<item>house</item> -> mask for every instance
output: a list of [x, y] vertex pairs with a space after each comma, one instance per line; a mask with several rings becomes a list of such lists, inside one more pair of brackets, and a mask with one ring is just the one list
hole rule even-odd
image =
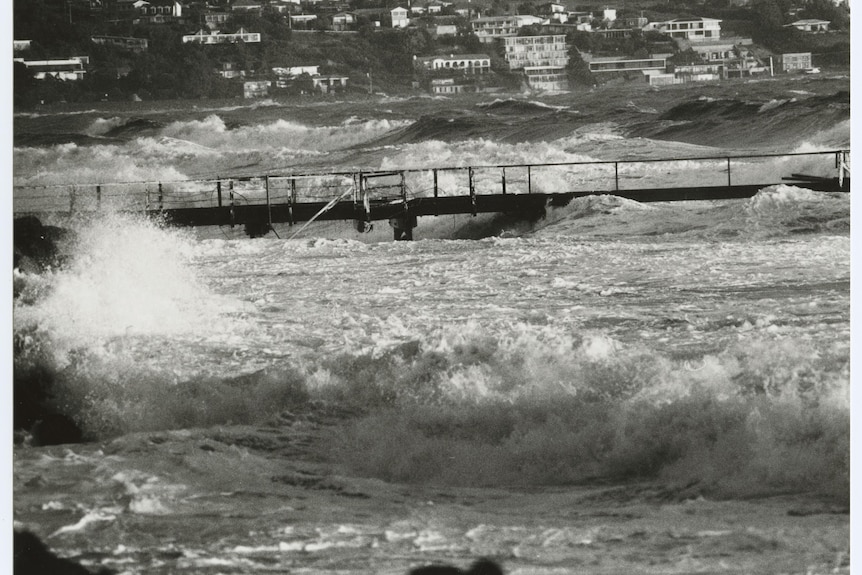
[[635, 17], [628, 17], [621, 19], [622, 24], [626, 27], [630, 28], [643, 29], [648, 23], [648, 18], [641, 16]]
[[313, 85], [313, 87], [324, 93], [332, 92], [336, 88], [345, 88], [347, 85], [349, 77], [347, 76], [333, 75], [317, 75], [311, 77]]
[[319, 75], [319, 65], [312, 65], [308, 66], [277, 67], [271, 68], [278, 77], [289, 78], [295, 78], [303, 74], [307, 74], [311, 76]]
[[592, 31], [595, 35], [605, 37], [603, 38], [622, 39], [627, 38], [632, 36], [633, 30], [626, 28], [604, 28]]
[[512, 15], [508, 16], [483, 17], [475, 19], [471, 21], [471, 27], [481, 43], [490, 43], [496, 38], [501, 38], [517, 36], [519, 29], [524, 26], [536, 24], [541, 24], [545, 21], [542, 18], [530, 15]]
[[474, 16], [478, 16], [482, 13], [479, 7], [468, 2], [466, 3], [458, 3], [452, 6], [453, 12], [458, 15], [468, 19], [472, 18]]
[[721, 29], [719, 19], [697, 17], [695, 18], [680, 18], [664, 22], [657, 22], [648, 24], [648, 29], [656, 30], [675, 39], [682, 39], [694, 42], [703, 40], [719, 38]]
[[354, 29], [357, 21], [356, 17], [353, 13], [347, 12], [340, 12], [332, 16], [332, 29], [336, 31], [345, 31]]
[[214, 30], [218, 29], [227, 22], [230, 17], [230, 14], [223, 12], [212, 12], [208, 11], [203, 14], [205, 24], [210, 30]]
[[575, 22], [581, 24], [591, 24], [593, 19], [592, 13], [588, 12], [578, 11], [568, 11], [568, 22]]
[[583, 31], [590, 32], [592, 29], [590, 23], [573, 23], [569, 22], [565, 23], [559, 23], [551, 21], [540, 26], [543, 34], [566, 34], [575, 31]]
[[810, 51], [805, 53], [794, 53], [782, 54], [779, 58], [781, 70], [785, 72], [789, 72], [801, 70], [807, 70], [812, 68], [812, 60]]
[[91, 36], [91, 41], [96, 44], [110, 46], [135, 52], [141, 52], [148, 50], [148, 40], [143, 38], [126, 37], [103, 35]]
[[262, 10], [262, 4], [256, 0], [234, 0], [230, 6], [230, 10], [234, 12], [249, 13], [260, 13]]
[[248, 43], [257, 43], [261, 42], [261, 34], [248, 32], [241, 28], [235, 33], [231, 34], [224, 34], [216, 30], [211, 33], [202, 29], [191, 35], [185, 35], [181, 38], [183, 43], [209, 44], [224, 44], [241, 42]]
[[268, 6], [271, 11], [281, 13], [296, 11], [300, 11], [300, 7], [301, 3], [300, 0], [275, 0], [270, 2]]
[[408, 15], [408, 10], [400, 6], [398, 6], [390, 10], [391, 19], [393, 28], [403, 28], [407, 27], [410, 21]]
[[677, 77], [672, 73], [667, 73], [656, 70], [643, 70], [642, 73], [647, 83], [651, 86], [658, 86], [679, 84], [684, 83], [682, 79]]
[[691, 65], [676, 65], [673, 72], [676, 78], [682, 81], [682, 83], [710, 81], [715, 81], [720, 80], [725, 72], [721, 64], [695, 64]]
[[566, 13], [565, 5], [553, 2], [549, 2], [537, 6], [538, 13], [543, 15], [562, 14]]
[[684, 51], [691, 48], [704, 62], [720, 62], [737, 58], [748, 51], [747, 46], [751, 46], [753, 42], [751, 38], [729, 37], [727, 38], [712, 40], [705, 40], [696, 42], [680, 41], [678, 43], [680, 49]]
[[317, 20], [318, 16], [315, 14], [292, 14], [289, 16], [289, 20], [291, 27], [295, 26], [306, 27], [313, 21]]
[[447, 25], [437, 25], [432, 32], [435, 37], [446, 36], [456, 36], [458, 32], [457, 26], [453, 24], [449, 24]]
[[476, 88], [474, 84], [456, 83], [455, 78], [439, 78], [431, 80], [430, 86], [431, 88], [431, 92], [436, 95], [442, 95], [457, 94], [467, 92], [473, 92]]
[[427, 3], [425, 7], [428, 14], [437, 14], [441, 13], [444, 7], [444, 3], [438, 2], [433, 1], [428, 3]]
[[792, 27], [804, 32], [811, 32], [815, 33], [820, 32], [827, 32], [829, 29], [829, 21], [814, 19], [801, 19], [803, 20], [798, 20], [790, 24], [785, 25], [785, 27]]
[[616, 9], [604, 8], [598, 16], [598, 20], [599, 19], [605, 22], [614, 22], [617, 17], [616, 13]]
[[290, 88], [298, 78], [304, 74], [311, 76], [319, 76], [319, 65], [312, 66], [275, 67], [271, 69], [275, 74], [277, 78], [276, 83], [277, 88]]
[[13, 40], [13, 51], [17, 52], [18, 51], [22, 51], [30, 49], [32, 40]]
[[244, 98], [251, 98], [266, 97], [268, 94], [268, 90], [271, 85], [271, 81], [246, 81], [243, 87]]
[[222, 63], [221, 67], [216, 71], [220, 76], [226, 79], [232, 79], [236, 78], [245, 77], [246, 73], [245, 70], [240, 70], [236, 63], [230, 62], [225, 62], [227, 63]]
[[429, 70], [459, 70], [469, 74], [481, 74], [490, 71], [490, 57], [486, 54], [461, 54], [457, 55], [451, 54], [447, 56], [414, 57], [414, 65]]
[[136, 20], [143, 20], [150, 23], [157, 24], [171, 22], [182, 18], [183, 14], [183, 5], [177, 0], [144, 0], [133, 3], [137, 7], [137, 11], [141, 17]]
[[591, 72], [596, 73], [619, 72], [641, 72], [650, 70], [660, 72], [664, 72], [667, 67], [667, 60], [663, 57], [654, 56], [644, 59], [640, 59], [621, 57], [593, 57], [588, 54], [583, 54], [584, 58], [588, 65]]
[[23, 64], [28, 70], [32, 71], [35, 79], [41, 80], [50, 76], [60, 80], [73, 81], [82, 80], [85, 73], [84, 66], [89, 63], [89, 57], [86, 56], [82, 57], [73, 57], [65, 59], [39, 60], [26, 60], [22, 58], [13, 58], [13, 62], [18, 62]]

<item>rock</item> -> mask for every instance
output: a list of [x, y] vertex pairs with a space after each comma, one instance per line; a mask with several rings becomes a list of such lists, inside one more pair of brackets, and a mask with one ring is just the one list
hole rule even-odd
[[[76, 562], [58, 557], [35, 535], [27, 531], [16, 531], [14, 532], [13, 549], [13, 574], [18, 575], [92, 575], [92, 572]], [[111, 575], [113, 571], [103, 568], [98, 571], [98, 575]]]
[[60, 264], [62, 260], [62, 253], [59, 247], [61, 241], [66, 240], [71, 233], [69, 230], [54, 226], [45, 226], [36, 216], [26, 216], [15, 219], [13, 225], [13, 241], [14, 247], [13, 266], [27, 272], [36, 273]]
[[443, 565], [434, 565], [421, 567], [413, 569], [409, 572], [409, 575], [504, 575], [501, 567], [495, 562], [488, 559], [479, 559], [466, 571], [453, 566]]
[[81, 429], [69, 418], [61, 414], [53, 413], [46, 413], [35, 423], [31, 429], [32, 438], [30, 443], [35, 446], [58, 445], [70, 443], [79, 443], [83, 441], [83, 434]]

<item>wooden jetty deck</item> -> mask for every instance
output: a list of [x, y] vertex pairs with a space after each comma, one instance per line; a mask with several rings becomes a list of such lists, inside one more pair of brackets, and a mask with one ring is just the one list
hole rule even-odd
[[[395, 239], [411, 239], [417, 217], [456, 214], [507, 213], [534, 220], [543, 216], [548, 207], [565, 206], [577, 197], [607, 194], [642, 202], [659, 202], [750, 198], [766, 186], [787, 183], [822, 192], [849, 192], [849, 149], [802, 153], [653, 159], [643, 160], [477, 166], [395, 170], [357, 170], [341, 172], [276, 174], [175, 182], [143, 182], [53, 186], [14, 186], [14, 213], [77, 212], [109, 209], [141, 212], [179, 226], [243, 226], [250, 236], [264, 235], [277, 223], [295, 224], [320, 220], [353, 220], [359, 232], [368, 229], [372, 221], [389, 220]], [[812, 172], [836, 177], [803, 175]]]

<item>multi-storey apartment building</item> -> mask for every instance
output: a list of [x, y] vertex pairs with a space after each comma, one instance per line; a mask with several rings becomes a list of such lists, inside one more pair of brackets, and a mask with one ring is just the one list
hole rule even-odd
[[543, 35], [537, 36], [508, 37], [503, 39], [504, 43], [505, 58], [512, 70], [538, 66], [545, 67], [549, 66], [560, 67], [565, 67], [569, 61], [565, 35]]
[[545, 35], [537, 36], [508, 37], [503, 39], [506, 59], [511, 70], [519, 69], [524, 70], [529, 85], [532, 89], [546, 91], [562, 91], [568, 89], [568, 77], [565, 69], [569, 59], [565, 35]]

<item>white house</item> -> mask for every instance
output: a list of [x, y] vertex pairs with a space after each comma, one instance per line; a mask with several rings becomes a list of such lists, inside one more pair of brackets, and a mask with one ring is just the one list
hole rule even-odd
[[251, 98], [266, 97], [268, 94], [268, 90], [271, 85], [271, 81], [248, 81], [244, 83], [244, 98]]
[[25, 60], [22, 58], [13, 58], [13, 62], [18, 62], [24, 64], [27, 69], [32, 71], [35, 79], [44, 79], [49, 76], [57, 79], [64, 80], [74, 81], [83, 79], [85, 73], [84, 64], [89, 63], [89, 57], [72, 57], [67, 59], [37, 60]]
[[277, 76], [294, 78], [303, 74], [307, 74], [311, 76], [319, 75], [319, 65], [313, 65], [309, 66], [276, 67], [271, 68]]
[[208, 12], [210, 11], [204, 13], [204, 20], [207, 27], [211, 30], [219, 29], [223, 24], [227, 22], [231, 15], [226, 12]]
[[261, 3], [255, 0], [234, 0], [230, 7], [231, 11], [238, 12], [250, 13], [255, 12], [259, 13], [262, 11], [262, 7]]
[[94, 44], [105, 45], [128, 50], [135, 52], [140, 52], [148, 49], [148, 40], [144, 38], [127, 37], [104, 35], [91, 36], [91, 40]]
[[648, 29], [654, 29], [675, 39], [684, 39], [693, 42], [710, 39], [715, 39], [719, 38], [721, 29], [720, 24], [721, 20], [709, 18], [698, 17], [689, 19], [679, 18], [669, 21], [652, 23], [648, 25]]
[[828, 21], [816, 19], [803, 19], [784, 26], [787, 27], [792, 27], [804, 32], [824, 32], [828, 31], [830, 22]]
[[336, 31], [344, 31], [352, 29], [355, 25], [357, 20], [355, 14], [348, 12], [340, 12], [332, 15], [332, 28]]
[[480, 41], [484, 43], [490, 43], [496, 38], [501, 38], [517, 36], [519, 29], [524, 26], [543, 23], [544, 19], [530, 15], [512, 15], [508, 16], [482, 17], [471, 21], [471, 26], [474, 32]]
[[414, 57], [414, 61], [417, 66], [421, 66], [428, 70], [458, 70], [468, 73], [484, 73], [490, 71], [490, 57], [486, 54], [453, 54], [446, 56]]
[[390, 10], [392, 22], [392, 28], [403, 28], [407, 27], [410, 21], [408, 14], [409, 14], [408, 10], [400, 6], [399, 6]]
[[311, 76], [313, 87], [319, 89], [322, 93], [327, 93], [333, 90], [333, 88], [338, 87], [345, 88], [349, 78], [348, 76], [332, 75], [318, 75], [316, 76]]
[[317, 20], [317, 14], [299, 14], [293, 15], [293, 14], [289, 16], [291, 26], [299, 24], [299, 25], [306, 26], [313, 21]]
[[28, 50], [31, 46], [31, 40], [13, 40], [13, 51], [19, 51]]
[[433, 32], [434, 36], [438, 37], [443, 36], [456, 36], [458, 31], [456, 25], [452, 24], [453, 25], [437, 25]]
[[249, 43], [257, 43], [261, 42], [261, 33], [250, 33], [241, 28], [236, 33], [230, 34], [224, 34], [216, 30], [210, 33], [202, 29], [191, 35], [185, 35], [181, 38], [183, 43], [192, 43], [209, 45], [214, 44], [221, 44], [242, 42]]
[[807, 70], [812, 68], [812, 60], [810, 51], [805, 53], [792, 53], [782, 54], [780, 57], [781, 70], [787, 72], [801, 70]]

